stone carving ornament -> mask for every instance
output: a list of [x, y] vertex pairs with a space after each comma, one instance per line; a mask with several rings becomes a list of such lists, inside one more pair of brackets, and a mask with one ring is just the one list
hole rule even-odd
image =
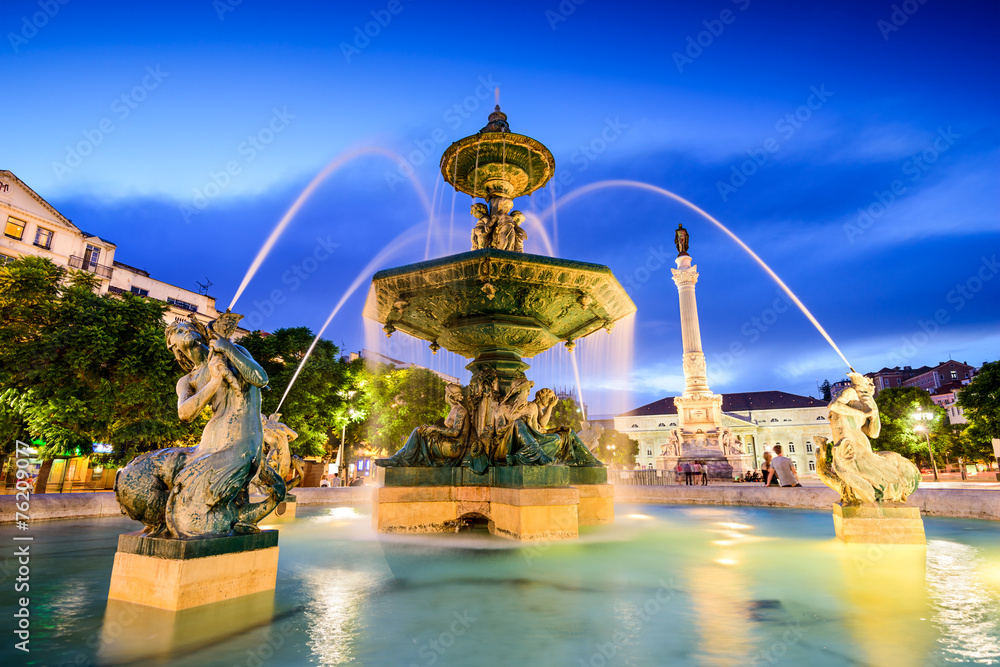
[[[196, 321], [172, 323], [166, 330], [166, 344], [186, 373], [177, 383], [178, 413], [181, 421], [192, 422], [208, 406], [212, 414], [196, 447], [167, 448], [139, 456], [119, 471], [115, 485], [116, 497], [126, 515], [145, 524], [144, 535], [180, 538], [258, 532], [256, 525], [284, 499], [286, 488], [281, 476], [263, 461], [263, 429], [260, 410], [260, 388], [267, 384], [267, 375], [244, 348], [228, 340], [239, 317], [227, 313], [206, 328]], [[254, 504], [249, 501], [249, 485], [259, 472], [259, 483], [270, 493], [265, 500]]]
[[488, 204], [476, 203], [471, 206], [471, 214], [478, 220], [472, 232], [472, 249], [494, 248], [509, 251], [522, 252], [526, 234], [525, 230], [520, 226], [526, 218], [522, 212], [512, 210], [513, 204], [512, 199], [499, 195], [488, 198]]
[[822, 481], [838, 492], [844, 505], [871, 504], [885, 502], [904, 502], [920, 483], [920, 472], [912, 462], [894, 452], [873, 452], [869, 438], [877, 438], [881, 427], [878, 407], [874, 399], [874, 388], [870, 378], [852, 371], [848, 376], [852, 384], [829, 404], [829, 420], [834, 441], [821, 436], [813, 437], [817, 447], [817, 472]]

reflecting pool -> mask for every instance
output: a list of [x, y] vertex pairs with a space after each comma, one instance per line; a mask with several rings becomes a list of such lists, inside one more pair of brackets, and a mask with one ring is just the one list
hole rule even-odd
[[[231, 665], [582, 665], [905, 665], [1000, 664], [1000, 526], [991, 522], [925, 518], [928, 546], [853, 547], [835, 541], [829, 512], [739, 507], [618, 505], [616, 525], [581, 529], [580, 541], [522, 545], [480, 532], [426, 536], [386, 536], [373, 533], [367, 507], [299, 507], [299, 520], [281, 526], [278, 591], [175, 614], [106, 600], [118, 534], [139, 527], [123, 517], [32, 524], [30, 655], [14, 651], [11, 638], [0, 649], [1, 664], [74, 665], [110, 664]], [[14, 609], [12, 595], [3, 595], [0, 614], [9, 619]], [[4, 587], [12, 591], [16, 565], [7, 560]]]

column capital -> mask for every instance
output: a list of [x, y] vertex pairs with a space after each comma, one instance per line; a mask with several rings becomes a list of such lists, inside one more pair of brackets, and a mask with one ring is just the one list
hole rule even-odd
[[673, 280], [678, 287], [685, 285], [695, 285], [699, 276], [696, 265], [689, 268], [679, 269], [671, 269]]

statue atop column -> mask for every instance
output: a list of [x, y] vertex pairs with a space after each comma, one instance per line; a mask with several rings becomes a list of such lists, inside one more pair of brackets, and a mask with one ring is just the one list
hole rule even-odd
[[688, 255], [689, 241], [689, 234], [682, 224], [678, 224], [678, 228], [675, 232], [675, 240], [674, 238], [675, 245], [678, 251], [678, 257]]

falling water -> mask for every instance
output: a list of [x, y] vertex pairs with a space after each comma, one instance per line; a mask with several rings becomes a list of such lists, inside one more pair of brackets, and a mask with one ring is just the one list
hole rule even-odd
[[443, 179], [439, 173], [435, 181], [434, 189], [431, 201], [431, 209], [428, 215], [427, 230], [427, 234], [424, 258], [426, 260], [430, 258], [431, 246], [431, 240], [434, 229], [435, 211], [435, 206], [437, 199], [438, 191]]
[[533, 234], [528, 236], [529, 241], [535, 238], [536, 231], [539, 240], [544, 249], [544, 254], [550, 257], [555, 257], [554, 248], [548, 233], [539, 217], [530, 211], [524, 213], [526, 222], [532, 226]]
[[359, 273], [337, 303], [313, 340], [295, 371], [275, 411], [278, 412], [293, 385], [318, 342], [327, 328], [344, 304], [354, 293], [357, 289], [372, 273], [395, 253], [417, 240], [423, 232], [423, 224], [412, 227], [399, 235], [383, 248]]
[[[718, 220], [691, 202], [665, 189], [647, 183], [628, 180], [607, 180], [586, 185], [564, 196], [560, 203], [564, 205], [584, 195], [601, 189], [613, 187], [628, 187], [648, 190], [675, 200], [701, 215], [719, 228], [750, 255], [793, 301], [852, 371], [853, 368], [839, 348], [819, 322], [799, 299], [768, 265], [747, 245], [737, 236]], [[555, 213], [555, 202], [553, 201], [553, 216]]]
[[[285, 229], [300, 209], [311, 196], [318, 186], [341, 167], [359, 157], [371, 154], [382, 155], [401, 163], [405, 160], [395, 152], [379, 147], [364, 147], [336, 157], [319, 172], [298, 197], [272, 231], [257, 254], [244, 277], [227, 310], [232, 310], [247, 286]], [[429, 215], [431, 206], [421, 185], [411, 173], [409, 178]]]

